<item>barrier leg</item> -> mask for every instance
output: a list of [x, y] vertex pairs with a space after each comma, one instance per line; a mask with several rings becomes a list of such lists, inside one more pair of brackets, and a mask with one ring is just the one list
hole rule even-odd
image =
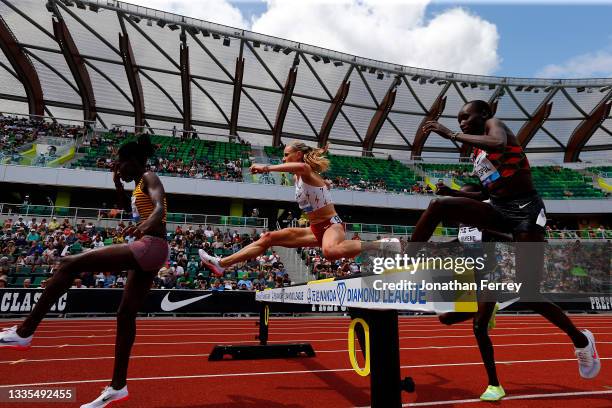
[[268, 337], [270, 305], [262, 302], [260, 309], [259, 320], [256, 324], [259, 326], [259, 334], [255, 337], [260, 341], [259, 345], [216, 345], [209, 356], [209, 361], [217, 361], [225, 359], [232, 359], [236, 360], [253, 359], [287, 358], [300, 357], [314, 357], [315, 353], [312, 347], [309, 343], [296, 343], [274, 344], [268, 345]]
[[414, 381], [409, 377], [402, 379], [400, 371], [399, 346], [398, 313], [394, 310], [382, 311], [362, 310], [358, 313], [367, 323], [369, 327], [370, 347], [370, 368], [371, 408], [398, 408], [402, 406], [402, 391], [414, 392]]
[[260, 340], [260, 345], [267, 345], [268, 337], [269, 313], [270, 308], [268, 304], [261, 303], [260, 307], [259, 320], [258, 324], [259, 328], [259, 333], [256, 339]]

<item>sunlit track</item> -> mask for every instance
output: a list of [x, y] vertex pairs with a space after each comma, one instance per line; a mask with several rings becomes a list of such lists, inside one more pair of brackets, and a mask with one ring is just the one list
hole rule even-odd
[[[179, 379], [202, 378], [239, 377], [262, 376], [289, 375], [317, 373], [352, 371], [352, 368], [331, 368], [333, 369], [310, 370], [284, 371], [254, 372], [223, 373], [213, 374], [191, 375], [151, 377], [130, 377], [128, 381], [143, 381], [166, 380]], [[98, 383], [109, 381], [111, 379], [90, 379], [86, 380], [60, 381], [53, 382], [14, 384], [6, 384], [0, 385], [0, 388], [38, 386], [69, 384]], [[530, 364], [557, 363], [572, 362], [576, 360], [567, 358], [569, 359], [555, 359], [521, 360], [497, 361], [497, 365]], [[459, 363], [436, 364], [414, 365], [402, 365], [401, 368], [409, 368], [416, 369], [421, 368], [444, 367], [462, 367], [483, 365], [481, 362], [463, 362]], [[612, 357], [603, 357], [602, 360], [612, 360]]]
[[[163, 326], [154, 328], [148, 327], [138, 327], [138, 333], [159, 332], [164, 332], [168, 329], [178, 332], [184, 332], [188, 331], [198, 335], [218, 335], [214, 333], [210, 333], [211, 330], [217, 330], [240, 331], [240, 333], [225, 333], [222, 335], [257, 334], [255, 324], [244, 327], [233, 327], [203, 326], [185, 327]], [[400, 326], [399, 332], [413, 332], [472, 331], [472, 324], [470, 323], [453, 325], [453, 327], [444, 326], [439, 323], [428, 327], [437, 327], [425, 329], [420, 326]], [[50, 333], [76, 332], [83, 333], [106, 333], [115, 332], [114, 328], [103, 329], [97, 328], [87, 329], [63, 328], [56, 330], [43, 329], [37, 330], [37, 334]], [[300, 332], [275, 331], [279, 329], [297, 329], [301, 327], [278, 327], [275, 325], [273, 329], [275, 334], [283, 335], [292, 334], [299, 334]], [[526, 327], [508, 327], [501, 323], [498, 326], [499, 330], [524, 330]], [[529, 330], [538, 329], [554, 329], [554, 325], [550, 324], [549, 325], [529, 326]], [[589, 324], [585, 328], [604, 328], [611, 326], [608, 324]], [[325, 330], [318, 330], [317, 333], [322, 334], [341, 334], [345, 331], [329, 331]], [[244, 329], [252, 329], [254, 332], [245, 333]], [[313, 328], [310, 325], [303, 328]], [[339, 327], [337, 325], [330, 327]]]
[[[28, 359], [24, 358], [19, 360], [0, 361], [0, 364], [10, 364], [41, 363], [55, 361], [70, 361], [87, 360], [110, 359], [114, 358], [113, 354], [108, 356], [85, 357], [38, 359]], [[430, 350], [463, 349], [474, 349], [478, 347], [477, 345], [454, 345], [450, 346], [435, 346], [413, 347], [400, 347], [400, 350]], [[180, 354], [142, 355], [134, 354], [131, 358], [145, 359], [149, 358], [153, 359], [164, 358], [191, 357], [208, 357], [210, 354]], [[495, 344], [496, 348], [505, 347], [526, 347], [549, 346], [566, 346], [570, 343], [564, 342], [548, 342], [546, 343], [527, 343], [505, 344]], [[347, 353], [349, 349], [339, 349], [337, 350], [317, 350], [317, 353]], [[599, 341], [597, 345], [612, 345], [612, 341]], [[175, 343], [178, 344], [189, 344], [187, 343]]]
[[[136, 342], [135, 345], [176, 344], [217, 344], [221, 343], [244, 344], [256, 343], [255, 339], [249, 340], [230, 340], [228, 341], [216, 340], [200, 341], [178, 342]], [[285, 338], [281, 340], [270, 340], [269, 343], [300, 342], [324, 342], [346, 341], [346, 337], [339, 337], [335, 338], [326, 338], [322, 339], [314, 338]], [[518, 337], [523, 336], [527, 337], [558, 336], [565, 336], [565, 334], [557, 331], [549, 333], [523, 333], [501, 334], [492, 334], [489, 336], [493, 338], [500, 337]], [[41, 347], [47, 348], [60, 347], [85, 347], [108, 346], [114, 346], [114, 343], [91, 343], [83, 344], [67, 343], [65, 344], [33, 345], [32, 348]], [[439, 336], [400, 336], [400, 340], [417, 339], [458, 339], [473, 338], [473, 335], [441, 335]], [[612, 335], [612, 332], [598, 332], [596, 331], [592, 334], [599, 335]], [[78, 339], [92, 339], [96, 336], [79, 336]], [[53, 339], [53, 337], [44, 339], [44, 340]], [[253, 338], [253, 336], [246, 336]]]
[[[354, 374], [347, 357], [347, 332], [349, 319], [344, 317], [299, 318], [293, 319], [272, 317], [269, 343], [310, 342], [318, 355], [313, 359], [259, 360], [246, 363], [237, 361], [208, 362], [209, 353], [216, 344], [257, 344], [255, 319], [139, 319], [129, 376], [131, 400], [121, 406], [130, 407], [205, 406], [242, 407], [227, 390], [228, 381], [236, 381], [267, 406], [280, 406], [290, 400], [312, 401], [312, 389], [316, 389], [318, 406], [338, 408], [369, 405], [369, 381]], [[581, 402], [595, 398], [609, 398], [612, 349], [612, 315], [571, 316], [578, 326], [593, 331], [603, 363], [602, 371], [597, 379], [586, 381], [579, 378], [571, 342], [564, 334], [540, 316], [498, 316], [498, 327], [490, 333], [495, 346], [499, 373], [510, 398], [498, 405], [517, 407], [530, 401], [529, 406], [557, 406], [563, 401], [564, 408], [582, 407]], [[99, 393], [100, 388], [108, 383], [113, 364], [115, 327], [114, 319], [56, 319], [43, 321], [29, 351], [0, 350], [0, 387], [21, 386], [77, 386], [80, 404]], [[414, 376], [418, 392], [404, 395], [405, 406], [440, 406], [450, 404], [469, 405], [476, 402], [486, 381], [470, 322], [450, 327], [441, 325], [435, 316], [400, 318], [400, 346], [402, 374]], [[180, 400], [167, 400], [165, 395], [172, 395], [178, 383], [185, 387], [212, 391], [180, 396]], [[555, 389], [537, 384], [555, 384]], [[295, 406], [312, 407], [306, 402]], [[0, 325], [7, 326], [11, 321], [4, 320]]]

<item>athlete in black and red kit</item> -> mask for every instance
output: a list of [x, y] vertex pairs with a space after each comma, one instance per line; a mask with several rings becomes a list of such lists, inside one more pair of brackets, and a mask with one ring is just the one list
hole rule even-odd
[[[544, 267], [544, 245], [546, 214], [544, 204], [534, 187], [530, 166], [522, 147], [513, 133], [503, 122], [494, 117], [488, 102], [475, 100], [465, 104], [457, 116], [462, 132], [453, 132], [436, 121], [427, 122], [423, 128], [424, 132], [433, 132], [445, 138], [475, 147], [473, 158], [475, 172], [484, 188], [477, 192], [457, 191], [445, 186], [440, 187], [437, 193], [445, 197], [433, 199], [417, 224], [411, 238], [412, 242], [427, 242], [440, 222], [460, 223], [487, 230], [511, 233], [515, 242], [526, 243], [516, 245], [516, 259], [517, 281], [523, 283], [520, 293], [524, 306], [540, 314], [565, 332], [572, 340], [578, 360], [580, 376], [593, 379], [600, 371], [601, 363], [597, 353], [593, 334], [587, 330], [580, 331], [560, 308], [542, 297], [539, 290]], [[489, 198], [489, 203], [482, 201]]]

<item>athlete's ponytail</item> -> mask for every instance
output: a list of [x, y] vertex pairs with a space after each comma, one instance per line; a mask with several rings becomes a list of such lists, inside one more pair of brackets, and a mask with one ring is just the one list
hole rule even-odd
[[326, 171], [329, 169], [330, 163], [328, 159], [323, 156], [327, 151], [329, 145], [326, 145], [322, 148], [313, 148], [301, 142], [296, 141], [290, 144], [292, 148], [303, 153], [303, 161], [311, 167], [314, 172], [321, 173]]

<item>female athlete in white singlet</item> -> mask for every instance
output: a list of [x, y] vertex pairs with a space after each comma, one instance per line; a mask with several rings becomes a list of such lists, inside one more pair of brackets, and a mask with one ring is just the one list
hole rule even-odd
[[[382, 242], [366, 242], [354, 240], [345, 240], [345, 226], [336, 212], [328, 185], [320, 174], [329, 168], [329, 160], [322, 156], [328, 148], [313, 148], [300, 142], [295, 142], [284, 148], [283, 164], [275, 165], [253, 164], [250, 169], [252, 174], [259, 174], [271, 172], [288, 172], [294, 175], [296, 200], [301, 210], [306, 213], [310, 223], [310, 227], [298, 228], [287, 228], [263, 234], [261, 238], [236, 253], [224, 258], [213, 257], [201, 249], [199, 253], [201, 260], [212, 266], [217, 273], [222, 273], [224, 268], [256, 257], [263, 253], [272, 246], [280, 246], [289, 248], [306, 247], [321, 247], [326, 258], [330, 260], [334, 260], [345, 257], [350, 258], [354, 257], [364, 250], [381, 250]], [[384, 242], [398, 252], [400, 248], [399, 242]]]

